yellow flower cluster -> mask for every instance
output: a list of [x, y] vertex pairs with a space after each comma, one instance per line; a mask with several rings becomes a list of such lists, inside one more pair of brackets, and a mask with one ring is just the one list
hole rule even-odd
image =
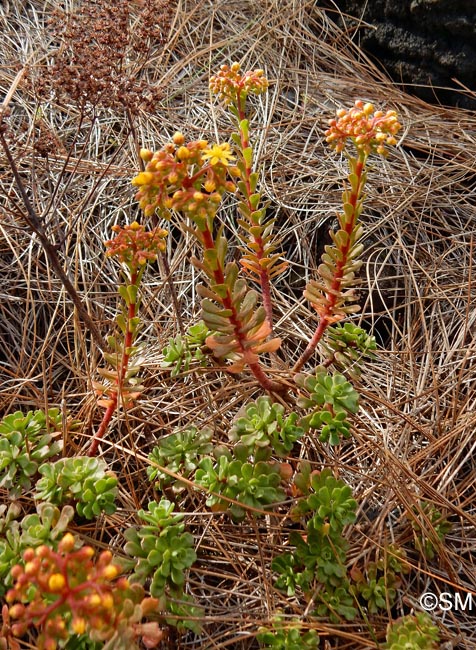
[[156, 152], [145, 149], [141, 150], [141, 157], [146, 164], [146, 169], [133, 178], [132, 184], [140, 189], [135, 196], [146, 216], [150, 216], [157, 210], [162, 217], [170, 218], [170, 210], [188, 213], [203, 218], [215, 214], [218, 205], [221, 201], [223, 193], [236, 191], [234, 183], [227, 179], [230, 164], [234, 159], [228, 143], [209, 145], [206, 140], [193, 141], [186, 144], [183, 134], [179, 132], [173, 136], [172, 141]]
[[395, 137], [401, 127], [395, 110], [389, 110], [385, 113], [381, 111], [376, 111], [372, 103], [365, 103], [358, 99], [350, 110], [341, 109], [337, 111], [336, 118], [329, 120], [329, 127], [325, 133], [327, 142], [339, 152], [345, 148], [346, 139], [350, 138], [358, 149], [367, 155], [374, 151], [379, 154], [386, 155], [386, 146], [395, 145], [397, 141]]
[[230, 66], [226, 65], [222, 65], [218, 74], [214, 75], [210, 78], [209, 87], [212, 93], [217, 94], [226, 104], [237, 103], [240, 98], [251, 93], [257, 95], [264, 93], [267, 90], [269, 83], [262, 69], [251, 70], [242, 74], [240, 70], [240, 64], [235, 62]]
[[[13, 636], [22, 636], [30, 625], [40, 625], [40, 646], [47, 650], [56, 650], [59, 641], [65, 641], [71, 633], [83, 634], [87, 631], [97, 631], [106, 639], [111, 638], [121, 621], [124, 603], [134, 595], [126, 578], [118, 578], [121, 569], [114, 561], [110, 550], [103, 551], [94, 562], [94, 549], [88, 545], [74, 551], [77, 542], [71, 533], [66, 533], [60, 542], [57, 551], [45, 545], [27, 549], [23, 555], [24, 566], [17, 564], [10, 570], [15, 585], [7, 592], [6, 601], [9, 605], [9, 615], [14, 622], [11, 627]], [[125, 621], [129, 614], [124, 611]]]

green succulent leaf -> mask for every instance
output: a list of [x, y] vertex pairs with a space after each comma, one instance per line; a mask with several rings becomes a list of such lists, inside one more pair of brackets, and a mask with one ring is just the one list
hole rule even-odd
[[288, 456], [297, 440], [304, 434], [304, 428], [297, 426], [298, 415], [291, 412], [288, 416], [284, 416], [284, 408], [281, 404], [273, 403], [269, 396], [261, 396], [256, 401], [246, 405], [241, 409], [235, 418], [228, 435], [231, 442], [239, 443], [247, 449], [249, 455], [255, 455], [260, 448], [269, 448], [270, 452], [280, 457]]
[[4, 417], [0, 423], [0, 487], [7, 489], [12, 497], [18, 496], [23, 491], [29, 490], [31, 486], [31, 478], [37, 473], [40, 463], [59, 454], [62, 448], [62, 440], [54, 440], [54, 433], [62, 430], [62, 415], [58, 408], [53, 408], [45, 412], [41, 410], [27, 412], [25, 415], [19, 411]]
[[385, 650], [426, 650], [435, 650], [439, 647], [440, 637], [438, 628], [434, 625], [429, 615], [424, 612], [419, 612], [415, 616], [411, 615], [405, 616], [389, 624], [387, 635], [387, 641], [384, 646]]
[[46, 463], [40, 466], [38, 471], [43, 477], [37, 482], [34, 498], [39, 501], [47, 501], [55, 505], [60, 506], [72, 500], [76, 502], [76, 510], [79, 515], [89, 519], [93, 519], [103, 512], [110, 515], [116, 510], [115, 499], [117, 492], [117, 477], [111, 472], [107, 470], [107, 466], [104, 460], [86, 456], [60, 459], [54, 463]]
[[184, 483], [176, 479], [160, 469], [161, 467], [186, 478], [190, 478], [198, 466], [201, 459], [213, 451], [212, 437], [213, 433], [212, 429], [206, 427], [200, 430], [192, 425], [186, 429], [161, 438], [148, 457], [152, 464], [147, 467], [147, 474], [150, 481], [157, 480], [160, 489], [171, 484], [177, 492], [184, 489]]
[[313, 629], [307, 629], [301, 620], [297, 619], [286, 619], [278, 614], [270, 623], [267, 627], [261, 627], [258, 632], [257, 637], [261, 648], [268, 650], [316, 650], [319, 646], [319, 638], [317, 632]]
[[167, 587], [174, 589], [181, 588], [184, 584], [187, 569], [196, 561], [193, 536], [189, 533], [184, 531], [183, 514], [175, 513], [173, 504], [164, 498], [159, 502], [149, 502], [147, 511], [139, 510], [138, 517], [147, 523], [138, 529], [132, 528], [127, 529], [124, 534], [127, 541], [124, 551], [134, 559], [132, 580], [142, 584], [147, 578], [151, 578], [150, 592], [152, 596], [159, 597], [163, 595]]
[[[221, 455], [215, 463], [211, 458], [206, 458], [201, 461], [195, 475], [195, 483], [210, 492], [206, 504], [216, 510], [228, 510], [232, 518], [237, 522], [245, 519], [247, 508], [254, 508], [262, 510], [284, 499], [285, 494], [280, 486], [281, 480], [278, 467], [266, 462], [251, 463], [236, 459], [231, 459], [225, 455]], [[231, 503], [223, 497], [239, 502], [239, 504]]]
[[167, 345], [163, 350], [164, 359], [160, 365], [164, 368], [172, 367], [171, 374], [172, 378], [176, 376], [182, 371], [187, 373], [192, 363], [196, 362], [199, 366], [206, 364], [206, 355], [202, 352], [206, 339], [211, 333], [211, 332], [202, 320], [200, 322], [188, 328], [185, 336], [178, 335], [174, 338], [170, 338]]
[[363, 361], [375, 358], [374, 351], [376, 347], [375, 337], [370, 335], [362, 328], [357, 326], [351, 322], [345, 322], [344, 324], [338, 323], [336, 326], [328, 327], [326, 331], [325, 337], [321, 342], [321, 347], [325, 356], [332, 361], [333, 366], [344, 372], [352, 378], [360, 377]]

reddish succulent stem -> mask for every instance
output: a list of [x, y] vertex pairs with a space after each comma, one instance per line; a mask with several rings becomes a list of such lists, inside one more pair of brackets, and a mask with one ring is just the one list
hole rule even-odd
[[[110, 402], [105, 412], [99, 428], [93, 438], [89, 449], [88, 456], [92, 457], [97, 455], [99, 444], [105, 433], [110, 423], [112, 417], [117, 408], [118, 401], [121, 390], [128, 368], [130, 356], [126, 351], [133, 346], [134, 335], [130, 325], [132, 320], [136, 316], [137, 306], [135, 302], [128, 305], [128, 309], [127, 330], [125, 335], [121, 362], [117, 372], [117, 390], [112, 389], [108, 394]], [[131, 273], [130, 284], [135, 285], [139, 276], [137, 272]]]
[[336, 262], [336, 271], [333, 279], [331, 285], [332, 292], [326, 294], [326, 298], [327, 302], [319, 316], [319, 323], [311, 340], [303, 353], [293, 368], [294, 373], [299, 372], [302, 367], [313, 354], [327, 327], [337, 321], [333, 313], [341, 288], [342, 280], [348, 260], [348, 256], [352, 246], [351, 239], [351, 235], [355, 227], [357, 218], [357, 209], [359, 198], [362, 192], [362, 176], [366, 158], [365, 154], [360, 153], [355, 169], [355, 174], [357, 178], [356, 190], [351, 192], [349, 198], [348, 202], [352, 207], [352, 215], [350, 219], [347, 219], [343, 225], [343, 229], [349, 235], [346, 245], [340, 247], [342, 258]]
[[[259, 274], [259, 279], [262, 292], [263, 304], [265, 311], [267, 320], [271, 328], [273, 328], [273, 311], [270, 287], [270, 280], [267, 268], [261, 268]], [[252, 193], [250, 179], [252, 169], [245, 163], [244, 167], [245, 171], [245, 177], [243, 178], [246, 188], [246, 195], [245, 199], [251, 213], [254, 209], [249, 198]], [[255, 254], [258, 261], [265, 257], [265, 253], [262, 236], [253, 236], [254, 241], [258, 247]], [[239, 124], [246, 116], [239, 93], [237, 99], [237, 105]], [[239, 131], [242, 151], [249, 147], [249, 142], [240, 126]]]
[[[241, 353], [246, 361], [251, 371], [262, 387], [269, 392], [283, 393], [285, 390], [282, 384], [272, 380], [266, 375], [258, 362], [249, 360], [250, 355], [248, 350], [243, 344], [246, 339], [246, 335], [241, 332], [242, 323], [240, 321], [232, 299], [230, 289], [227, 289], [226, 296], [221, 299], [224, 308], [231, 310], [232, 314], [229, 316], [229, 320], [233, 327], [235, 337]], [[204, 249], [214, 249], [215, 245], [212, 234], [208, 228], [201, 232]], [[223, 269], [219, 266], [213, 273], [216, 284], [224, 284], [225, 280]]]

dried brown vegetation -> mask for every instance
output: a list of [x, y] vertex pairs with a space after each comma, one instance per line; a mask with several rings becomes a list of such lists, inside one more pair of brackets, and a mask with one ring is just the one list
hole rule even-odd
[[[256, 103], [255, 126], [263, 125], [257, 145], [264, 171], [262, 184], [277, 218], [290, 266], [273, 291], [277, 333], [285, 340], [281, 353], [291, 365], [314, 331], [315, 318], [302, 299], [302, 288], [317, 266], [328, 227], [338, 206], [345, 164], [329, 154], [322, 133], [335, 108], [360, 98], [398, 110], [404, 129], [399, 148], [369, 178], [365, 221], [371, 234], [361, 288], [362, 320], [375, 328], [382, 348], [359, 382], [362, 404], [351, 442], [331, 451], [308, 437], [301, 443], [300, 456], [338, 470], [351, 486], [360, 505], [358, 525], [349, 533], [351, 564], [366, 565], [390, 542], [407, 549], [412, 566], [392, 617], [418, 609], [418, 597], [426, 591], [474, 591], [475, 559], [476, 292], [474, 279], [476, 207], [476, 120], [473, 112], [428, 105], [401, 92], [368, 62], [353, 42], [312, 1], [258, 0], [103, 2], [67, 3], [9, 0], [0, 7], [0, 89], [6, 96], [21, 65], [27, 67], [29, 80], [21, 82], [10, 101], [7, 138], [23, 186], [40, 225], [83, 304], [104, 337], [110, 331], [118, 303], [114, 262], [105, 259], [103, 241], [110, 238], [111, 225], [139, 217], [130, 181], [139, 164], [139, 146], [159, 147], [180, 127], [188, 137], [227, 138], [230, 126], [219, 107], [209, 110], [208, 78], [222, 63], [238, 60], [246, 67], [263, 67], [272, 82], [268, 97]], [[63, 405], [84, 424], [79, 433], [65, 433], [67, 455], [85, 451], [100, 418], [91, 386], [103, 357], [25, 216], [25, 205], [4, 155], [0, 152], [0, 413]], [[120, 553], [122, 528], [153, 494], [144, 472], [153, 442], [176, 427], [193, 423], [214, 428], [214, 443], [226, 442], [228, 423], [243, 403], [259, 394], [255, 381], [245, 375], [239, 380], [206, 368], [173, 379], [159, 366], [167, 339], [199, 318], [196, 278], [189, 261], [194, 245], [190, 237], [172, 228], [167, 247], [168, 268], [161, 264], [144, 281], [145, 398], [122, 420], [117, 420], [102, 444], [102, 454], [121, 477], [119, 512], [77, 532]], [[199, 560], [191, 572], [189, 590], [206, 608], [203, 636], [171, 641], [170, 648], [254, 648], [257, 627], [283, 607], [302, 615], [299, 604], [273, 589], [268, 560], [283, 549], [290, 523], [278, 516], [238, 526], [207, 510], [203, 493], [190, 490], [183, 503], [187, 525], [195, 535]], [[426, 560], [413, 546], [412, 513], [422, 499], [435, 504], [454, 525], [432, 561]], [[336, 627], [325, 621], [315, 623], [328, 648], [374, 648], [384, 639], [389, 615], [373, 621], [376, 636], [360, 621]], [[458, 611], [439, 618], [443, 639], [460, 648], [476, 648], [472, 612]], [[170, 298], [169, 272], [177, 289], [179, 314]], [[233, 231], [232, 205], [224, 226]]]

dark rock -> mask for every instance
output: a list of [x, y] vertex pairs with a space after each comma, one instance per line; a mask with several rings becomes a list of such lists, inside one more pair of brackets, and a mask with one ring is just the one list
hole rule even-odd
[[[345, 27], [358, 30], [358, 41], [363, 49], [383, 67], [395, 82], [401, 84], [408, 93], [413, 94], [429, 102], [436, 102], [476, 110], [476, 0], [334, 0], [325, 0], [323, 5], [331, 16], [342, 26], [343, 21], [336, 10], [336, 5], [344, 15]], [[469, 89], [466, 93], [460, 84]]]

